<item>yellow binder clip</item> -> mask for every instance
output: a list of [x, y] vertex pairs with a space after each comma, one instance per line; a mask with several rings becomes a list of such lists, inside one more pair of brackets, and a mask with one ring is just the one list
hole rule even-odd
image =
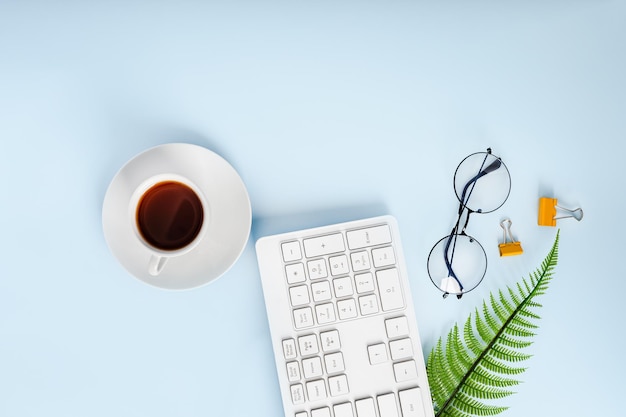
[[[543, 226], [556, 226], [556, 220], [566, 218], [574, 218], [578, 221], [582, 220], [583, 216], [583, 212], [581, 208], [569, 209], [558, 206], [558, 200], [555, 198], [541, 197], [539, 200], [538, 225]], [[557, 216], [557, 209], [570, 213], [565, 215]]]
[[[504, 231], [503, 243], [499, 244], [500, 257], [509, 256], [513, 256], [522, 254], [523, 250], [519, 241], [514, 241], [510, 228], [513, 222], [509, 219], [504, 219], [500, 224]], [[507, 237], [509, 241], [507, 243]]]

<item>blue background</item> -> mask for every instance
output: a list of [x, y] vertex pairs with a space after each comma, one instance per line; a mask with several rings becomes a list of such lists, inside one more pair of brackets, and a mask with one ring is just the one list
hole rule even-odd
[[[314, 1], [230, 2], [172, 1], [45, 2], [0, 0], [0, 405], [0, 416], [279, 416], [282, 412], [253, 243], [261, 234], [390, 212], [399, 221], [425, 353], [458, 321], [463, 321], [489, 292], [515, 282], [537, 267], [553, 243], [557, 228], [536, 226], [537, 198], [543, 195], [557, 197], [564, 206], [585, 209], [583, 221], [561, 220], [560, 257], [554, 280], [543, 300], [542, 319], [517, 394], [502, 401], [509, 417], [533, 415], [618, 416], [624, 385], [622, 305], [626, 287], [623, 271], [624, 141], [626, 130], [626, 5], [620, 1], [432, 1], [346, 2]], [[251, 240], [239, 261], [220, 279], [196, 290], [173, 292], [148, 287], [127, 273], [108, 250], [101, 227], [101, 207], [108, 183], [125, 162], [148, 147], [171, 142], [197, 143], [219, 153], [235, 167], [248, 187], [254, 216]], [[451, 175], [463, 156], [489, 147], [507, 163], [513, 183], [510, 199], [497, 213], [473, 217], [468, 230], [483, 243], [489, 255], [489, 269], [483, 285], [460, 301], [442, 299], [425, 272], [429, 248], [452, 228], [456, 207]], [[511, 217], [514, 235], [523, 243], [523, 256], [499, 259], [500, 219]]]

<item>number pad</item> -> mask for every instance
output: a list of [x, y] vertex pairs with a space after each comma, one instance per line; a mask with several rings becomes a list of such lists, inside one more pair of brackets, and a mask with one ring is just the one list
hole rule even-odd
[[[317, 238], [309, 238], [302, 241], [289, 241], [282, 243], [281, 249], [285, 262], [285, 280], [291, 305], [293, 309], [294, 329], [300, 329], [331, 324], [337, 321], [353, 320], [363, 316], [370, 316], [390, 311], [403, 309], [405, 305], [400, 281], [399, 270], [395, 267], [396, 257], [386, 226], [380, 226], [370, 230], [356, 230], [352, 237], [356, 250], [350, 251], [345, 244], [345, 233], [338, 233]], [[368, 247], [367, 242], [373, 242], [383, 246]]]

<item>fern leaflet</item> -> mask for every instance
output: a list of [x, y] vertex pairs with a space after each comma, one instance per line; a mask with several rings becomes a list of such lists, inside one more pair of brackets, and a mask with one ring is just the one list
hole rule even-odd
[[445, 339], [440, 338], [428, 357], [427, 368], [435, 410], [437, 417], [454, 417], [493, 416], [505, 411], [507, 407], [485, 404], [485, 400], [497, 400], [513, 394], [510, 388], [521, 382], [515, 378], [526, 370], [518, 364], [531, 357], [522, 350], [532, 344], [532, 338], [537, 327], [536, 321], [541, 317], [534, 311], [541, 306], [535, 299], [545, 293], [557, 263], [558, 255], [559, 231], [557, 233], [553, 246], [539, 268], [526, 279], [523, 279], [514, 286], [490, 295], [488, 299], [467, 318], [461, 330], [457, 324], [452, 328]]

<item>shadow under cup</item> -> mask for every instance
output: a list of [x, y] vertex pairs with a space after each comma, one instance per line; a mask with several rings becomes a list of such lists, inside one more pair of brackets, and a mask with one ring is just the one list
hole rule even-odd
[[136, 226], [141, 237], [148, 245], [158, 250], [168, 252], [177, 251], [185, 248], [197, 238], [202, 228], [204, 220], [204, 211], [202, 202], [194, 190], [184, 183], [173, 180], [166, 180], [157, 183], [150, 187], [139, 199], [136, 209]]

